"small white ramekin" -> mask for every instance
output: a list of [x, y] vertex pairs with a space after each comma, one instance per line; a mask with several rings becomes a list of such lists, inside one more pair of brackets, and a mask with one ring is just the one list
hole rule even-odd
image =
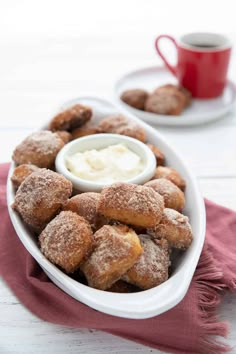
[[142, 172], [132, 178], [125, 180], [124, 182], [136, 184], [143, 184], [153, 177], [156, 166], [156, 160], [154, 155], [148, 146], [136, 139], [127, 136], [115, 134], [95, 134], [76, 139], [64, 146], [60, 151], [57, 156], [55, 164], [57, 172], [63, 175], [72, 182], [74, 189], [84, 192], [100, 192], [104, 186], [109, 185], [106, 183], [100, 183], [83, 179], [75, 175], [69, 171], [66, 165], [66, 158], [78, 152], [83, 152], [89, 150], [95, 149], [99, 150], [108, 147], [108, 146], [123, 143], [127, 146], [126, 147], [138, 155], [144, 163], [144, 168]]

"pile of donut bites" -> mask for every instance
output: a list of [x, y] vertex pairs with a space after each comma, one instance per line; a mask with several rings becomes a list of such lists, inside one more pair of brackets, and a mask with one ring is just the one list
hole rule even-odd
[[174, 168], [164, 166], [165, 158], [162, 152], [155, 146], [147, 144], [156, 157], [157, 165], [153, 178], [142, 186], [121, 182], [107, 186], [99, 193], [89, 192], [72, 195], [72, 184], [63, 176], [55, 172], [55, 158], [62, 147], [71, 140], [90, 134], [111, 133], [127, 135], [146, 143], [146, 134], [142, 127], [130, 121], [123, 115], [109, 116], [100, 121], [98, 125], [93, 125], [91, 108], [80, 104], [76, 104], [56, 115], [49, 124], [48, 130], [40, 131], [31, 134], [16, 147], [13, 153], [13, 159], [17, 166], [12, 175], [12, 182], [16, 190], [15, 200], [12, 207], [37, 236], [39, 247], [46, 258], [70, 276], [74, 277], [79, 274], [78, 279], [85, 279], [85, 284], [94, 288], [114, 292], [134, 292], [155, 287], [168, 279], [170, 266], [171, 249], [187, 250], [192, 241], [192, 231], [187, 217], [181, 214], [185, 203], [185, 181]]

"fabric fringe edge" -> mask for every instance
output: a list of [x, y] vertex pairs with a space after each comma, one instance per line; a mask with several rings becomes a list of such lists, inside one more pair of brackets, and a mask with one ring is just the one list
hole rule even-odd
[[205, 244], [197, 269], [194, 276], [199, 304], [199, 319], [200, 323], [199, 346], [199, 354], [219, 354], [228, 353], [232, 348], [226, 344], [217, 339], [216, 336], [226, 337], [229, 330], [229, 326], [227, 322], [219, 321], [218, 317], [216, 313], [218, 306], [221, 302], [223, 294], [223, 291], [227, 289], [227, 286], [222, 281], [223, 274], [217, 265], [211, 253]]

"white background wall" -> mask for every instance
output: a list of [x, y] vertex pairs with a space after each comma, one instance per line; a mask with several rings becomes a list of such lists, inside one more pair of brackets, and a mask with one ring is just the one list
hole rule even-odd
[[63, 36], [70, 35], [80, 36], [85, 35], [100, 35], [111, 36], [117, 33], [127, 34], [127, 32], [142, 33], [148, 38], [159, 32], [169, 32], [175, 34], [185, 31], [220, 31], [231, 32], [235, 31], [235, 0], [216, 1], [212, 0], [199, 0], [195, 1], [189, 0], [121, 0], [117, 1], [111, 0], [43, 0], [39, 1], [31, 0], [0, 0], [0, 33], [1, 39], [25, 35], [30, 36], [55, 35], [59, 35]]
[[[82, 91], [111, 92], [113, 83], [119, 75], [128, 70], [147, 65], [154, 65], [160, 62], [155, 52], [153, 43], [155, 36], [161, 33], [169, 33], [175, 36], [191, 31], [212, 31], [226, 33], [232, 35], [236, 34], [235, 19], [235, 0], [218, 1], [208, 0], [116, 0], [4, 0], [0, 1], [0, 127], [16, 127], [23, 124], [28, 127], [39, 125], [41, 121], [46, 120], [46, 106], [55, 105], [61, 98], [67, 99], [64, 89], [62, 98], [59, 93], [61, 88], [68, 88], [68, 97], [73, 97]], [[166, 44], [165, 50], [170, 52], [174, 61], [174, 48]], [[33, 111], [27, 109], [27, 101], [38, 107]], [[11, 109], [13, 105], [19, 105], [19, 116]], [[80, 81], [79, 90], [75, 90], [77, 81]], [[24, 97], [26, 90], [28, 97]], [[44, 93], [45, 99], [41, 100]]]

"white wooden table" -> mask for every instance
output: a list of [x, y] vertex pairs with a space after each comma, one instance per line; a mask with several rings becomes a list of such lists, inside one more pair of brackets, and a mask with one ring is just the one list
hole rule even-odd
[[[160, 25], [157, 31], [155, 17], [151, 9], [158, 2], [150, 1], [145, 10], [149, 11], [149, 18], [145, 21], [147, 31], [141, 30], [137, 23], [147, 15], [140, 8], [136, 9], [137, 21], [129, 21], [125, 14], [118, 12], [112, 17], [107, 17], [105, 22], [99, 18], [97, 28], [91, 20], [92, 31], [86, 31], [81, 27], [79, 32], [75, 32], [79, 25], [76, 21], [76, 14], [70, 13], [73, 23], [63, 21], [59, 27], [65, 9], [59, 6], [60, 15], [57, 19], [57, 26], [52, 27], [47, 9], [52, 14], [55, 1], [41, 8], [34, 8], [33, 2], [25, 1], [35, 16], [22, 22], [21, 27], [15, 29], [14, 24], [23, 11], [18, 1], [12, 0], [7, 3], [5, 11], [7, 18], [5, 23], [0, 12], [0, 53], [0, 162], [9, 161], [14, 147], [23, 137], [46, 121], [55, 107], [60, 103], [85, 93], [92, 93], [112, 98], [113, 82], [125, 72], [135, 68], [154, 65], [159, 63], [153, 49], [153, 40], [156, 32], [166, 32], [165, 22], [161, 21], [161, 16], [156, 15]], [[26, 310], [8, 288], [4, 282], [0, 279], [0, 353], [45, 353], [131, 353], [162, 353], [99, 331], [73, 329], [44, 322], [37, 318]], [[182, 154], [197, 177], [204, 196], [236, 211], [236, 110], [225, 118], [209, 125], [192, 128], [158, 128], [176, 147]], [[219, 311], [220, 318], [229, 321], [231, 330], [226, 342], [235, 347], [232, 353], [236, 353], [236, 296], [228, 294], [224, 299]], [[230, 74], [231, 79], [235, 78], [236, 59], [233, 59]], [[230, 21], [225, 21], [224, 31], [231, 32]], [[213, 22], [214, 26], [206, 28], [207, 21], [205, 17], [205, 29], [214, 30], [217, 24], [216, 18]], [[177, 30], [171, 21], [168, 27], [170, 34]], [[133, 11], [134, 1], [128, 1], [128, 11]], [[78, 18], [87, 30], [85, 17]], [[7, 36], [2, 35], [2, 25], [8, 32]], [[192, 30], [197, 29], [192, 14]], [[86, 2], [86, 12], [88, 16], [90, 5]], [[93, 20], [96, 16], [98, 7], [93, 13]], [[182, 23], [181, 31], [187, 31]], [[26, 30], [29, 24], [33, 32]], [[34, 26], [34, 21], [42, 26]], [[169, 9], [164, 8], [165, 15]], [[138, 1], [144, 5], [144, 1]]]

